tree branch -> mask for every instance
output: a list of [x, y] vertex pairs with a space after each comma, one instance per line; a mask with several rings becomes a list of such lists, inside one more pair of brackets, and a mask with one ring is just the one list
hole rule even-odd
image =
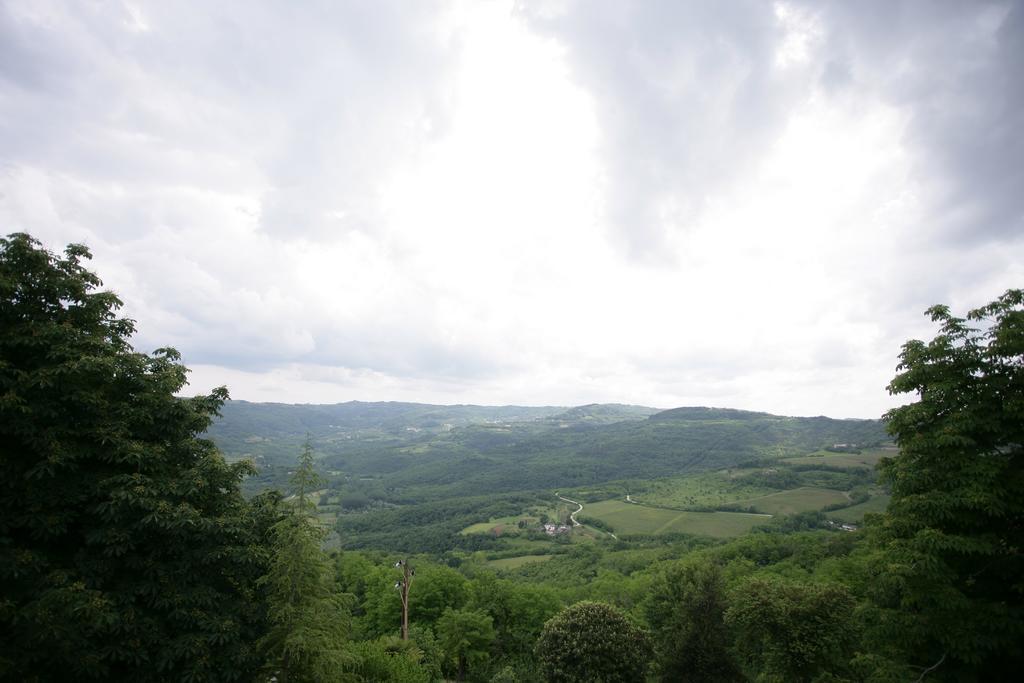
[[917, 680], [917, 683], [921, 683], [926, 675], [931, 672], [938, 668], [944, 661], [946, 659], [947, 653], [943, 653], [940, 659], [934, 664], [923, 671]]

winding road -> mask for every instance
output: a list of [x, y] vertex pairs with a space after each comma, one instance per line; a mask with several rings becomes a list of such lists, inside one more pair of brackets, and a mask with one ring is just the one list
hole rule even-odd
[[579, 506], [577, 510], [570, 514], [570, 519], [574, 527], [581, 526], [581, 523], [577, 522], [576, 515], [584, 509], [582, 503], [561, 496], [556, 491], [555, 496], [561, 500], [575, 504]]
[[[576, 519], [576, 515], [580, 513], [583, 509], [583, 503], [563, 497], [556, 491], [555, 496], [561, 500], [578, 505], [578, 509], [570, 514], [570, 519], [574, 527], [584, 526]], [[618, 540], [617, 536], [613, 533], [609, 531], [603, 531], [615, 539]]]

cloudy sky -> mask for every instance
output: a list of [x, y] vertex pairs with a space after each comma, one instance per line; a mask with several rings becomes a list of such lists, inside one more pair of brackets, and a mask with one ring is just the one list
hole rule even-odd
[[226, 383], [235, 398], [262, 401], [412, 400], [445, 403], [573, 404], [612, 401], [658, 406], [713, 405], [800, 415], [873, 418], [895, 403], [885, 390], [905, 339], [932, 335], [922, 310], [941, 301], [963, 312], [1024, 281], [1024, 2], [561, 1], [170, 2], [3, 0], [0, 4], [0, 231], [29, 231], [53, 250], [78, 241], [92, 247], [95, 268], [138, 323], [137, 348], [177, 347], [192, 370], [192, 394]]

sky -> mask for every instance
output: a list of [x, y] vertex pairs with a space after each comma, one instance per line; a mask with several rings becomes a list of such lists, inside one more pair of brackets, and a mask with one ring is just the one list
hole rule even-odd
[[649, 0], [267, 2], [0, 1], [0, 233], [28, 232], [56, 252], [72, 241], [90, 246], [94, 268], [137, 323], [136, 349], [175, 346], [191, 369], [189, 394], [226, 384], [235, 399], [300, 403], [389, 400], [440, 403], [556, 405], [616, 402], [662, 407], [703, 405], [802, 415], [869, 418], [909, 398], [887, 394], [903, 342], [935, 334], [923, 310], [941, 302], [962, 313], [1024, 283], [1024, 2]]

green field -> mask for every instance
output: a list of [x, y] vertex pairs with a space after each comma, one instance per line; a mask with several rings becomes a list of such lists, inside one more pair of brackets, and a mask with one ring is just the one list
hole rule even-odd
[[545, 515], [552, 521], [564, 519], [568, 516], [570, 509], [574, 510], [577, 508], [558, 501], [550, 506], [535, 506], [524, 510], [518, 515], [511, 515], [473, 524], [463, 529], [459, 533], [463, 535], [474, 534], [515, 535], [521, 531], [517, 524], [523, 520], [529, 528], [538, 528], [541, 522], [541, 516]]
[[750, 507], [756, 511], [773, 515], [789, 515], [807, 511], [818, 510], [830, 505], [847, 503], [850, 499], [842, 492], [830, 489], [807, 487], [803, 487], [733, 502], [738, 505]]
[[715, 506], [731, 502], [741, 498], [751, 498], [771, 492], [773, 489], [753, 484], [738, 471], [723, 470], [716, 472], [657, 480], [644, 483], [644, 488], [631, 495], [631, 498], [638, 502], [658, 506], [672, 507]]
[[612, 526], [616, 534], [647, 534], [686, 533], [718, 537], [734, 537], [747, 532], [754, 526], [768, 522], [771, 515], [719, 512], [686, 512], [648, 507], [619, 500], [608, 500], [584, 506], [583, 515], [597, 518]]
[[888, 505], [891, 496], [883, 494], [874, 497], [863, 503], [846, 508], [827, 513], [829, 517], [846, 522], [860, 522], [866, 513], [879, 513], [884, 512]]
[[515, 569], [529, 563], [536, 562], [542, 562], [551, 559], [554, 555], [526, 555], [492, 560], [487, 561], [487, 565], [496, 569]]
[[782, 459], [784, 463], [799, 465], [820, 465], [845, 468], [855, 467], [874, 468], [880, 459], [885, 456], [892, 457], [896, 455], [896, 450], [879, 450], [864, 451], [860, 454], [848, 453], [834, 453], [822, 451], [820, 455], [816, 455]]
[[469, 534], [478, 534], [487, 533], [500, 534], [506, 531], [518, 531], [517, 523], [521, 519], [526, 519], [532, 524], [536, 524], [540, 522], [534, 518], [515, 516], [506, 516], [508, 517], [497, 518], [484, 522], [477, 523], [463, 529], [460, 533], [464, 535]]

